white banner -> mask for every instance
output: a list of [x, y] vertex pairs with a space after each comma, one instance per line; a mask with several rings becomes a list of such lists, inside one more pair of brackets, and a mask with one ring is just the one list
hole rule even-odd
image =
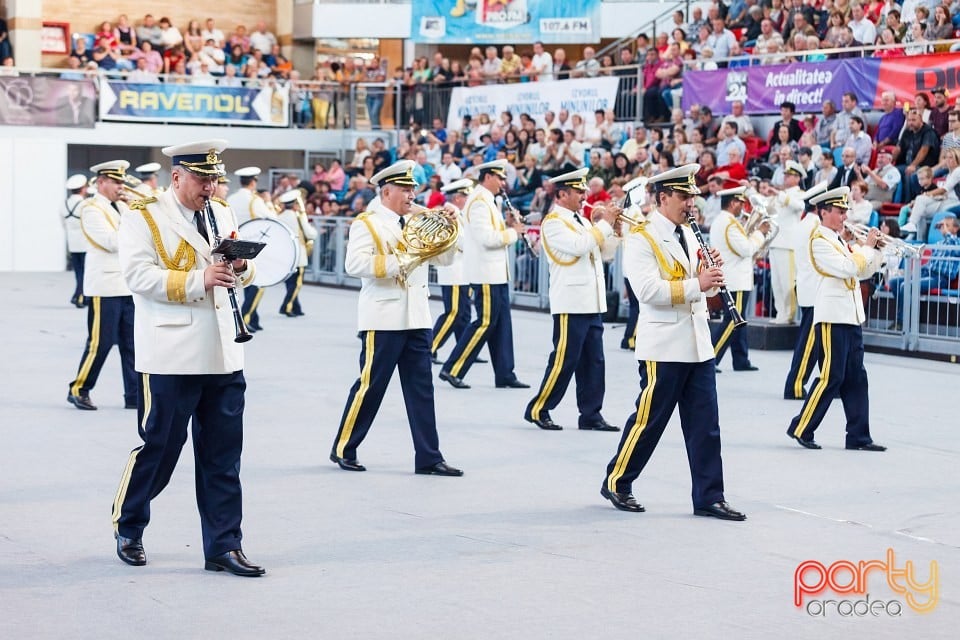
[[447, 128], [460, 130], [463, 116], [469, 114], [475, 122], [479, 114], [487, 113], [494, 122], [503, 111], [510, 111], [515, 122], [519, 122], [519, 114], [525, 113], [531, 116], [539, 125], [543, 125], [543, 114], [548, 111], [558, 114], [561, 109], [566, 109], [571, 114], [580, 114], [586, 122], [594, 122], [593, 113], [597, 110], [613, 109], [619, 82], [618, 76], [597, 78], [547, 81], [454, 88], [451, 97]]

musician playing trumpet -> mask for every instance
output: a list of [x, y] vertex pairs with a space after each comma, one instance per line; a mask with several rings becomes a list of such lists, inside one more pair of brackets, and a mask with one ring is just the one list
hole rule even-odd
[[[398, 370], [415, 451], [415, 474], [461, 476], [464, 472], [446, 464], [439, 448], [431, 367], [432, 321], [429, 306], [428, 268], [424, 261], [405, 273], [402, 258], [409, 255], [409, 245], [404, 236], [404, 226], [416, 222], [411, 214], [417, 183], [413, 174], [415, 162], [403, 159], [372, 176], [371, 182], [380, 189], [380, 201], [358, 217], [350, 227], [345, 263], [346, 273], [362, 280], [358, 304], [358, 326], [361, 340], [360, 375], [350, 390], [329, 459], [345, 471], [363, 472], [367, 469], [357, 460], [357, 452], [376, 416], [394, 370]], [[454, 261], [456, 243], [429, 260], [436, 264], [449, 265]], [[458, 225], [456, 208], [447, 204], [443, 214], [450, 225]]]
[[[765, 234], [769, 232], [769, 222], [762, 222], [756, 231], [748, 233], [739, 221], [746, 199], [746, 186], [721, 190], [717, 194], [721, 200], [721, 211], [711, 225], [711, 245], [717, 249], [723, 261], [723, 272], [727, 287], [733, 296], [737, 308], [743, 316], [754, 285], [754, 257], [763, 245]], [[731, 349], [734, 371], [755, 371], [759, 369], [749, 361], [747, 331], [746, 326], [736, 326], [729, 312], [725, 310], [723, 323], [710, 325], [716, 364], [720, 363], [727, 349]]]
[[541, 246], [550, 266], [550, 308], [553, 320], [553, 350], [549, 357], [545, 373], [537, 394], [527, 405], [523, 418], [544, 430], [559, 430], [563, 428], [552, 421], [549, 411], [559, 405], [572, 378], [576, 376], [576, 394], [579, 413], [578, 425], [580, 430], [619, 431], [618, 427], [608, 423], [601, 414], [605, 388], [605, 373], [602, 314], [607, 310], [605, 278], [603, 264], [604, 260], [612, 260], [619, 244], [615, 234], [618, 227], [617, 208], [598, 203], [592, 208], [593, 222], [580, 212], [587, 187], [584, 178], [588, 170], [584, 168], [551, 178], [556, 188], [555, 207], [541, 222]]

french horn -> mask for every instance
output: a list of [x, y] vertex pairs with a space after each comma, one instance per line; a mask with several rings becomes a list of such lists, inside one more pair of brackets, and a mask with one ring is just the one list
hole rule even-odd
[[457, 221], [449, 217], [443, 208], [417, 210], [405, 223], [402, 233], [402, 242], [395, 247], [394, 252], [399, 264], [399, 273], [396, 278], [400, 286], [406, 286], [410, 274], [417, 268], [431, 259], [446, 252], [455, 246], [460, 234], [460, 227]]

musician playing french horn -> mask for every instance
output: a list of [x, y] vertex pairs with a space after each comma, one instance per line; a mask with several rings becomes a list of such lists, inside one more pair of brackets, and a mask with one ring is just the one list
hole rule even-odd
[[277, 218], [283, 224], [288, 227], [297, 239], [298, 254], [297, 261], [297, 269], [285, 280], [286, 292], [280, 307], [280, 314], [290, 317], [304, 316], [299, 300], [299, 294], [302, 287], [305, 268], [308, 264], [313, 245], [318, 235], [316, 228], [307, 219], [300, 190], [292, 189], [280, 195], [278, 199], [283, 209], [278, 213]]
[[[364, 439], [377, 413], [394, 370], [398, 370], [415, 450], [415, 474], [461, 476], [463, 472], [446, 464], [439, 448], [431, 367], [432, 321], [429, 306], [428, 274], [427, 261], [449, 266], [454, 259], [458, 222], [455, 208], [449, 205], [440, 213], [430, 211], [411, 214], [417, 182], [413, 176], [414, 161], [402, 160], [373, 175], [371, 182], [380, 188], [380, 201], [358, 217], [350, 227], [345, 262], [346, 272], [362, 281], [358, 302], [358, 325], [361, 341], [361, 373], [350, 390], [329, 458], [345, 471], [366, 471], [357, 459], [357, 450]], [[428, 232], [424, 236], [410, 237], [408, 226]]]
[[[723, 261], [722, 269], [727, 287], [733, 296], [738, 310], [743, 316], [754, 285], [754, 258], [764, 245], [765, 234], [770, 233], [770, 222], [759, 223], [756, 230], [751, 233], [742, 226], [740, 219], [747, 198], [745, 194], [747, 187], [741, 186], [722, 190], [717, 193], [721, 200], [721, 211], [711, 224], [711, 245], [717, 249]], [[716, 365], [720, 363], [727, 349], [731, 349], [734, 371], [754, 371], [758, 369], [749, 360], [747, 332], [746, 326], [736, 326], [729, 313], [725, 311], [723, 323], [710, 325]]]
[[579, 413], [578, 425], [580, 430], [619, 431], [618, 427], [608, 423], [601, 414], [605, 390], [605, 370], [602, 314], [607, 311], [606, 284], [602, 262], [613, 259], [619, 244], [616, 231], [620, 224], [617, 218], [619, 208], [598, 202], [592, 209], [592, 221], [580, 211], [587, 186], [584, 179], [588, 170], [584, 168], [551, 178], [556, 187], [555, 207], [541, 222], [541, 247], [550, 267], [550, 308], [553, 320], [553, 346], [539, 390], [526, 407], [524, 419], [545, 430], [561, 430], [561, 426], [553, 422], [549, 412], [559, 404], [572, 378], [576, 375], [576, 394]]

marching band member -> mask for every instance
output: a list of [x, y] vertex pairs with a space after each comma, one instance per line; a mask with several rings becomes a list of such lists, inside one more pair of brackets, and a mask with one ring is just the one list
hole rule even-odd
[[88, 244], [84, 236], [78, 211], [81, 204], [86, 197], [87, 179], [83, 174], [74, 174], [66, 181], [65, 188], [70, 192], [64, 203], [64, 211], [63, 222], [66, 234], [67, 248], [75, 278], [75, 289], [70, 301], [78, 308], [86, 307], [83, 292], [84, 267]]
[[512, 217], [507, 224], [493, 198], [503, 190], [506, 180], [507, 160], [502, 159], [477, 165], [479, 181], [466, 203], [464, 209], [468, 232], [464, 250], [465, 273], [474, 291], [477, 319], [471, 323], [442, 367], [439, 377], [456, 388], [470, 388], [463, 380], [484, 345], [488, 344], [497, 388], [529, 388], [529, 385], [518, 380], [514, 371], [514, 361], [509, 282], [511, 278], [508, 249], [524, 230], [523, 222]]
[[[803, 400], [805, 395], [804, 388], [816, 364], [820, 360], [816, 334], [813, 323], [814, 309], [817, 287], [822, 276], [815, 270], [811, 261], [809, 248], [811, 239], [820, 225], [820, 218], [816, 213], [815, 206], [808, 206], [795, 232], [795, 252], [797, 271], [797, 299], [801, 314], [801, 319], [790, 368], [784, 385], [784, 399]], [[822, 182], [805, 192], [804, 197], [808, 202], [813, 196], [826, 191], [828, 182]]]
[[[381, 203], [358, 217], [350, 227], [345, 264], [347, 274], [363, 279], [358, 304], [358, 326], [362, 343], [360, 376], [351, 388], [330, 457], [344, 471], [366, 471], [357, 459], [357, 449], [364, 439], [377, 413], [394, 370], [398, 370], [415, 450], [415, 474], [461, 476], [464, 472], [446, 464], [439, 448], [430, 357], [432, 328], [429, 306], [428, 269], [426, 264], [419, 265], [406, 275], [405, 286], [399, 283], [400, 266], [395, 250], [402, 241], [402, 232], [413, 203], [417, 183], [413, 176], [414, 161], [402, 160], [380, 171], [371, 178], [372, 183], [380, 187]], [[450, 265], [457, 249], [453, 248], [430, 260], [437, 264]], [[455, 220], [456, 212], [452, 206], [446, 210], [447, 219]]]
[[[722, 190], [717, 193], [721, 200], [721, 211], [711, 225], [711, 246], [717, 247], [723, 262], [723, 270], [726, 286], [733, 296], [738, 310], [743, 316], [754, 284], [754, 256], [762, 247], [769, 225], [765, 223], [749, 236], [739, 221], [746, 198], [746, 186]], [[720, 363], [728, 347], [732, 352], [734, 371], [755, 371], [759, 369], [749, 361], [747, 329], [744, 325], [736, 328], [729, 311], [724, 309], [724, 323], [711, 325], [716, 365]]]
[[806, 177], [806, 171], [797, 161], [787, 161], [784, 171], [784, 188], [774, 199], [772, 206], [780, 231], [771, 244], [769, 254], [771, 285], [776, 313], [773, 324], [791, 324], [795, 322], [796, 308], [796, 296], [795, 292], [796, 280], [794, 244], [794, 233], [804, 209], [802, 182]]
[[841, 398], [846, 418], [846, 450], [886, 451], [886, 447], [874, 443], [870, 435], [868, 381], [863, 362], [862, 324], [866, 319], [858, 282], [876, 272], [881, 266], [882, 252], [877, 250], [880, 234], [878, 229], [871, 229], [863, 245], [857, 245], [851, 250], [841, 236], [849, 202], [849, 187], [841, 187], [826, 192], [811, 199], [810, 203], [818, 205], [822, 224], [812, 235], [809, 245], [812, 266], [820, 276], [814, 302], [814, 330], [818, 332], [822, 359], [820, 376], [815, 380], [799, 414], [792, 419], [787, 434], [806, 449], [822, 449], [813, 438], [835, 396]]
[[618, 427], [607, 423], [601, 414], [605, 388], [605, 369], [603, 349], [603, 315], [607, 308], [605, 279], [603, 261], [612, 259], [618, 246], [614, 228], [617, 224], [617, 215], [613, 208], [597, 205], [593, 208], [595, 224], [580, 213], [587, 185], [584, 179], [589, 169], [584, 168], [549, 179], [556, 187], [555, 207], [541, 222], [541, 247], [548, 260], [550, 269], [550, 308], [553, 320], [553, 350], [549, 357], [543, 380], [536, 395], [527, 405], [523, 418], [544, 430], [559, 430], [563, 428], [552, 421], [549, 411], [559, 405], [573, 376], [576, 375], [578, 422], [580, 430], [619, 431]]
[[123, 159], [97, 164], [89, 169], [96, 175], [97, 194], [83, 201], [79, 207], [80, 226], [88, 244], [88, 250], [84, 268], [83, 293], [88, 299], [88, 338], [76, 377], [70, 384], [67, 401], [82, 410], [97, 410], [88, 395], [96, 383], [105, 359], [114, 345], [118, 346], [121, 359], [125, 407], [136, 410], [138, 382], [134, 367], [134, 304], [131, 293], [120, 272], [118, 257], [118, 231], [122, 215], [129, 211], [126, 204], [120, 199], [129, 163]]
[[207, 216], [215, 216], [215, 229], [228, 236], [237, 228], [231, 209], [212, 200], [218, 176], [223, 175], [222, 152], [227, 143], [221, 139], [163, 148], [163, 154], [172, 157], [172, 188], [157, 196], [132, 203], [120, 230], [120, 267], [136, 298], [137, 371], [141, 374], [139, 429], [143, 444], [131, 452], [114, 503], [113, 518], [118, 557], [129, 565], [140, 566], [147, 563], [141, 536], [150, 519], [150, 503], [169, 482], [187, 437], [187, 426], [192, 416], [197, 503], [201, 518], [205, 569], [249, 577], [264, 575], [264, 569], [249, 562], [241, 549], [242, 492], [239, 476], [242, 441], [245, 384], [242, 346], [235, 341], [235, 327], [227, 289], [254, 276], [253, 264], [241, 259], [223, 263], [211, 251], [214, 225]]
[[471, 320], [471, 312], [469, 292], [470, 287], [464, 272], [462, 248], [465, 241], [466, 230], [462, 212], [474, 183], [468, 179], [460, 179], [443, 186], [440, 191], [447, 195], [447, 201], [457, 208], [458, 221], [461, 230], [457, 248], [451, 266], [436, 266], [437, 283], [441, 288], [444, 310], [434, 324], [431, 357], [433, 364], [441, 364], [436, 354], [452, 333], [458, 342]]
[[[234, 171], [234, 175], [238, 177], [240, 182], [240, 188], [227, 198], [228, 204], [237, 217], [239, 226], [248, 221], [259, 218], [277, 218], [272, 209], [257, 193], [258, 177], [261, 173], [261, 168], [251, 166], [241, 168]], [[259, 331], [263, 329], [260, 323], [257, 309], [263, 297], [264, 290], [251, 283], [243, 289], [243, 302], [241, 311], [246, 325], [250, 331]]]
[[141, 183], [133, 189], [146, 197], [154, 197], [163, 192], [163, 188], [159, 186], [159, 180], [158, 173], [162, 168], [160, 163], [154, 162], [141, 165], [135, 168], [135, 172], [139, 173]]
[[290, 317], [304, 316], [299, 301], [299, 293], [302, 287], [304, 272], [312, 252], [313, 245], [318, 235], [316, 228], [310, 223], [302, 207], [299, 189], [292, 189], [280, 195], [279, 201], [284, 208], [278, 215], [277, 219], [289, 228], [298, 239], [298, 269], [285, 281], [286, 293], [280, 308], [280, 314]]
[[[645, 220], [646, 212], [650, 209], [647, 200], [647, 179], [644, 175], [628, 181], [622, 188], [626, 195], [624, 201], [624, 213], [633, 219], [639, 221]], [[628, 279], [624, 276], [624, 280], [629, 306], [628, 317], [620, 347], [625, 350], [634, 350], [636, 345], [636, 331], [639, 312], [639, 303]]]
[[[644, 225], [634, 228], [624, 241], [624, 269], [641, 303], [636, 351], [640, 363], [641, 391], [635, 412], [629, 417], [617, 452], [608, 465], [601, 494], [618, 509], [633, 512], [645, 511], [632, 494], [631, 487], [647, 463], [676, 407], [680, 405], [680, 419], [691, 470], [694, 514], [729, 520], [745, 520], [746, 516], [725, 503], [713, 349], [710, 339], [705, 293], [714, 291], [724, 283], [721, 266], [699, 268], [696, 236], [685, 224], [692, 198], [700, 192], [694, 180], [700, 165], [690, 164], [657, 174], [648, 180], [655, 190], [655, 208]], [[714, 262], [721, 263], [718, 251], [710, 249]]]

